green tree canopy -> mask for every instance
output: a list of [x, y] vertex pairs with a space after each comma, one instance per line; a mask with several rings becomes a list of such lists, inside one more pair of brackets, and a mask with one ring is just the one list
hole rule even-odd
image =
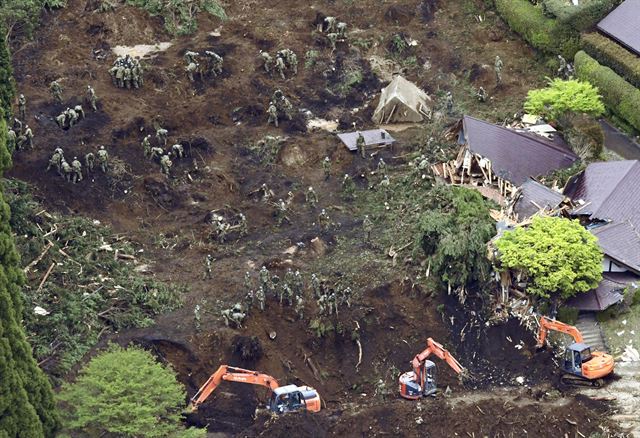
[[420, 216], [417, 231], [418, 239], [417, 244], [430, 258], [432, 272], [453, 289], [467, 289], [473, 285], [481, 284], [487, 280], [490, 270], [490, 266], [486, 256], [486, 244], [495, 233], [494, 223], [489, 214], [490, 204], [476, 191], [458, 187], [441, 186], [434, 188], [430, 198], [430, 210]]
[[61, 403], [64, 429], [69, 432], [81, 432], [90, 436], [102, 436], [107, 433], [125, 437], [201, 437], [205, 435], [205, 430], [192, 428], [186, 429], [181, 425], [180, 414], [185, 406], [186, 395], [183, 386], [177, 381], [174, 371], [156, 362], [153, 356], [147, 351], [133, 347], [126, 349], [113, 345], [108, 350], [93, 358], [81, 372], [75, 383], [66, 383], [57, 398]]
[[602, 278], [602, 263], [603, 255], [598, 245], [596, 237], [591, 234], [577, 221], [554, 217], [535, 217], [528, 228], [521, 227], [506, 233], [495, 242], [499, 252], [499, 259], [502, 267], [522, 272], [529, 277], [528, 293], [546, 298], [554, 295], [566, 299], [579, 293], [588, 291], [596, 287]]
[[[49, 381], [37, 365], [34, 359], [21, 322], [23, 318], [23, 300], [21, 288], [25, 281], [10, 226], [10, 210], [0, 189], [0, 389], [0, 437], [22, 437], [29, 438], [50, 437], [54, 435], [58, 425], [53, 396]], [[4, 38], [0, 38], [0, 175], [12, 165], [11, 158], [6, 146], [7, 127], [3, 116], [9, 113], [13, 92], [10, 58]], [[3, 2], [0, 7], [12, 2]]]
[[598, 93], [598, 89], [587, 82], [576, 80], [564, 80], [556, 78], [549, 81], [548, 88], [529, 90], [524, 106], [525, 110], [531, 113], [543, 116], [549, 120], [554, 121], [567, 112], [584, 113], [594, 116], [598, 116], [604, 113], [605, 108], [600, 95]]

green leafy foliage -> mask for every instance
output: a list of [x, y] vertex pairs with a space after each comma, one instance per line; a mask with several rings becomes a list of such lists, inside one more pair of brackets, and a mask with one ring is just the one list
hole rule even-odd
[[528, 293], [545, 298], [556, 295], [566, 299], [582, 292], [586, 292], [596, 287], [602, 278], [602, 253], [597, 243], [597, 239], [576, 221], [554, 217], [535, 217], [528, 228], [521, 227], [506, 233], [495, 242], [500, 254], [499, 258], [502, 268], [521, 272], [529, 277]]
[[[0, 44], [0, 110], [6, 119], [9, 119], [12, 111], [11, 107], [15, 94], [15, 87], [11, 62], [11, 57], [8, 46], [3, 40]], [[4, 170], [10, 167], [9, 163], [5, 162], [6, 157], [2, 157], [2, 161], [1, 165]]]
[[3, 36], [30, 36], [38, 22], [43, 8], [47, 7], [51, 9], [66, 6], [66, 0], [5, 0], [0, 2], [0, 27], [4, 32]]
[[[135, 271], [132, 262], [114, 258], [115, 253], [133, 255], [138, 253], [133, 245], [123, 237], [115, 235], [108, 227], [100, 226], [85, 218], [37, 213], [45, 209], [31, 197], [27, 185], [11, 179], [4, 182], [13, 213], [11, 224], [16, 236], [19, 251], [26, 265], [44, 253], [43, 257], [29, 269], [28, 281], [23, 291], [27, 304], [24, 314], [24, 322], [37, 359], [49, 374], [55, 377], [61, 376], [77, 362], [98, 340], [102, 333], [130, 327], [152, 326], [154, 316], [176, 308], [180, 303], [180, 291]], [[43, 286], [39, 287], [42, 276], [53, 265], [52, 271]], [[36, 305], [50, 313], [42, 316], [34, 312]]]
[[191, 34], [197, 30], [197, 17], [200, 12], [204, 11], [223, 20], [228, 19], [224, 9], [218, 0], [126, 0], [126, 4], [142, 8], [149, 12], [153, 16], [160, 16], [164, 21], [165, 28], [171, 35], [186, 35]]
[[486, 245], [495, 233], [494, 223], [489, 214], [490, 204], [476, 191], [463, 188], [446, 186], [436, 186], [425, 201], [429, 203], [425, 211], [420, 215], [417, 226], [417, 245], [430, 259], [432, 272], [452, 288], [468, 288], [486, 282], [491, 268], [486, 255]]
[[[39, 369], [34, 359], [21, 322], [23, 313], [23, 301], [21, 290], [25, 280], [20, 264], [20, 259], [16, 249], [10, 226], [10, 209], [0, 192], [0, 374], [1, 378], [0, 391], [0, 436], [34, 438], [53, 436], [58, 426], [58, 421], [50, 384], [43, 372]], [[11, 163], [6, 146], [6, 136], [7, 128], [4, 119], [0, 118], [0, 175]], [[4, 45], [3, 39], [0, 45]]]
[[572, 28], [578, 31], [582, 31], [594, 25], [605, 16], [620, 1], [616, 0], [581, 0], [577, 6], [568, 0], [542, 0], [543, 8], [546, 14], [555, 18], [564, 25]]
[[63, 426], [66, 432], [80, 432], [85, 436], [109, 436], [157, 438], [164, 437], [204, 437], [207, 432], [203, 429], [184, 429], [181, 423], [180, 414], [183, 409], [186, 395], [183, 387], [177, 380], [173, 370], [158, 363], [150, 353], [144, 350], [132, 347], [126, 349], [116, 346], [111, 346], [108, 351], [101, 353], [90, 361], [81, 371], [79, 376], [75, 382], [64, 384], [57, 398], [60, 403], [63, 416]]
[[583, 114], [568, 113], [558, 119], [558, 123], [562, 130], [565, 139], [573, 151], [584, 161], [599, 161], [603, 160], [605, 136], [602, 128], [598, 120], [590, 116]]
[[640, 98], [640, 90], [635, 87], [613, 71], [611, 68], [600, 65], [597, 61], [581, 50], [575, 57], [575, 67], [577, 75], [580, 79], [588, 81], [596, 86], [602, 93], [604, 102], [611, 111], [634, 127], [636, 130], [640, 130]]
[[597, 88], [594, 87], [588, 82], [576, 80], [563, 80], [558, 78], [549, 81], [548, 87], [529, 91], [524, 105], [524, 109], [531, 113], [544, 116], [549, 120], [555, 121], [561, 116], [569, 112], [578, 113], [582, 113], [597, 116], [601, 115], [605, 109]]
[[594, 33], [583, 34], [581, 40], [583, 49], [591, 56], [600, 63], [609, 67], [634, 86], [640, 88], [640, 57], [625, 48], [611, 39], [604, 36], [599, 33], [593, 32]]
[[498, 12], [507, 23], [511, 29], [519, 34], [534, 47], [548, 53], [561, 54], [568, 59], [573, 57], [579, 47], [579, 32], [557, 20], [543, 16], [542, 5], [535, 6], [528, 0], [495, 0], [495, 6]]

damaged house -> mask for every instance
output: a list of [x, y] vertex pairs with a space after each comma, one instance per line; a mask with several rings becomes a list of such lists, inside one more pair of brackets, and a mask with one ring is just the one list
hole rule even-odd
[[457, 140], [461, 147], [455, 160], [434, 165], [432, 169], [436, 175], [453, 184], [464, 184], [479, 187], [490, 187], [500, 196], [487, 196], [494, 199], [504, 197], [512, 197], [520, 186], [531, 178], [546, 175], [556, 170], [570, 167], [578, 158], [559, 136], [535, 134], [533, 129], [527, 130], [516, 130], [496, 125], [466, 115], [457, 127]]
[[572, 298], [567, 304], [581, 310], [600, 311], [623, 300], [623, 291], [630, 287], [634, 288], [640, 286], [640, 190], [640, 160], [601, 162], [591, 164], [582, 172], [571, 179], [565, 188], [564, 194], [572, 199], [576, 207], [568, 212], [570, 216], [579, 219], [591, 233], [595, 235], [604, 254], [603, 267], [603, 279], [596, 290]]

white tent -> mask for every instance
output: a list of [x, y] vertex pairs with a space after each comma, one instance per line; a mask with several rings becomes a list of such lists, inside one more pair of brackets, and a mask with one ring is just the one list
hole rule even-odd
[[397, 75], [387, 87], [382, 90], [379, 103], [372, 118], [373, 122], [377, 124], [412, 122], [421, 122], [426, 118], [430, 118], [431, 111], [428, 104], [431, 100], [428, 95], [414, 84], [408, 81], [401, 76]]

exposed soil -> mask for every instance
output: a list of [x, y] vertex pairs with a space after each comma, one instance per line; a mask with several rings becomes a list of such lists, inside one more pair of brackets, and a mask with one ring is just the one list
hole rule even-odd
[[[36, 150], [17, 154], [10, 175], [30, 182], [49, 209], [96, 218], [141, 243], [148, 258], [155, 261], [152, 274], [165, 281], [188, 285], [184, 308], [159, 318], [155, 327], [109, 335], [102, 340], [144, 345], [176, 370], [190, 397], [221, 363], [265, 371], [284, 383], [308, 384], [318, 389], [326, 406], [320, 414], [292, 414], [277, 419], [253, 413], [265, 398], [264, 390], [244, 385], [225, 383], [187, 422], [217, 432], [247, 436], [348, 436], [409, 435], [442, 436], [558, 436], [578, 430], [587, 435], [603, 424], [607, 405], [571, 396], [547, 399], [543, 394], [552, 388], [555, 367], [549, 354], [533, 352], [533, 338], [514, 322], [487, 331], [469, 327], [463, 338], [460, 333], [471, 319], [440, 296], [428, 297], [399, 273], [382, 284], [355, 284], [362, 298], [333, 319], [337, 329], [320, 339], [309, 328], [309, 321], [318, 311], [309, 297], [304, 320], [298, 320], [292, 309], [270, 300], [266, 312], [252, 311], [243, 329], [225, 328], [218, 311], [243, 298], [242, 281], [245, 270], [256, 274], [263, 263], [280, 276], [289, 265], [309, 279], [310, 266], [330, 259], [337, 240], [358, 236], [361, 221], [353, 207], [340, 200], [340, 177], [324, 182], [321, 159], [331, 156], [334, 175], [363, 174], [376, 164], [351, 155], [331, 134], [320, 131], [305, 134], [302, 114], [276, 128], [267, 126], [264, 109], [275, 89], [280, 87], [296, 107], [321, 118], [367, 128], [382, 83], [367, 61], [374, 56], [385, 58], [388, 39], [399, 31], [418, 41], [411, 54], [416, 59], [408, 66], [394, 65], [433, 96], [437, 111], [441, 106], [438, 95], [452, 88], [461, 110], [483, 114], [494, 110], [497, 119], [517, 111], [527, 90], [544, 81], [531, 50], [507, 30], [491, 11], [483, 11], [483, 1], [360, 1], [356, 2], [239, 0], [228, 3], [226, 23], [202, 15], [196, 35], [171, 40], [158, 20], [133, 7], [119, 6], [114, 13], [93, 13], [84, 0], [69, 0], [69, 7], [47, 16], [34, 41], [13, 53], [17, 88], [28, 97], [29, 122], [35, 134]], [[440, 389], [450, 388], [452, 395], [413, 403], [399, 399], [395, 387], [399, 373], [409, 369], [409, 362], [423, 347], [428, 336], [444, 343], [477, 378], [462, 385], [447, 365], [437, 362]], [[113, 88], [107, 71], [115, 57], [109, 48], [167, 41], [174, 44], [146, 60], [145, 85], [137, 91]], [[98, 172], [80, 184], [67, 184], [53, 172], [43, 172], [54, 147], [63, 147], [66, 157], [80, 156], [105, 144], [119, 172], [106, 175]], [[159, 125], [169, 130], [169, 144], [182, 143], [188, 158], [174, 162], [170, 180], [160, 173], [159, 165], [144, 158], [140, 142]], [[184, 51], [212, 49], [224, 56], [224, 75], [213, 82], [190, 84], [184, 72]], [[240, 211], [248, 217], [249, 236], [222, 244], [213, 241], [205, 218], [214, 209], [228, 217]], [[296, 51], [300, 62], [299, 74], [285, 81], [266, 75], [258, 61], [259, 50], [275, 51], [286, 46]], [[351, 47], [341, 43], [333, 54], [313, 31], [316, 14], [335, 15], [350, 25]], [[68, 106], [79, 104], [89, 83], [99, 96], [98, 112], [87, 111], [87, 118], [65, 132], [52, 119]], [[253, 194], [264, 182], [282, 199], [292, 189], [295, 193], [290, 225], [276, 228], [272, 209]], [[274, 166], [263, 166], [248, 147], [266, 135], [288, 136]], [[330, 209], [332, 220], [342, 227], [323, 234], [316, 223], [317, 212], [303, 205], [303, 190], [311, 184], [318, 190], [320, 207]], [[394, 149], [378, 152], [391, 166], [400, 165], [415, 139], [416, 128], [393, 134], [399, 140]], [[497, 53], [505, 60], [504, 85], [495, 89], [490, 65]], [[64, 105], [52, 105], [47, 84], [59, 78], [65, 100]], [[495, 100], [484, 107], [474, 101], [472, 86], [484, 86]], [[356, 68], [363, 79], [353, 87], [339, 91], [335, 85]], [[305, 51], [318, 50], [321, 66], [314, 70], [303, 68]], [[215, 258], [212, 280], [204, 280], [204, 256], [210, 252]], [[358, 347], [351, 337], [358, 321], [362, 353], [362, 364], [357, 368]], [[386, 401], [373, 395], [379, 378], [388, 384]], [[197, 303], [204, 307], [200, 331], [195, 329], [193, 309]], [[282, 252], [300, 241], [305, 245], [294, 257]], [[327, 251], [315, 249], [310, 240], [320, 235]], [[533, 391], [522, 387], [515, 379], [522, 376]], [[436, 310], [439, 304], [447, 304], [447, 317]], [[355, 244], [353, 258], [364, 248], [364, 243]], [[331, 281], [340, 280], [341, 272], [333, 272]], [[476, 14], [485, 16], [484, 24], [475, 21]], [[220, 27], [220, 37], [210, 35]]]

